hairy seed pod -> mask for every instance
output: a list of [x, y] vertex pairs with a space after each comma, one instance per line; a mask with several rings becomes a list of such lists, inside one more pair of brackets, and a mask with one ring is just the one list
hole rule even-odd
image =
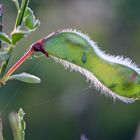
[[88, 36], [76, 30], [68, 29], [64, 30], [60, 30], [51, 34], [45, 38], [42, 44], [45, 49], [48, 53], [50, 57], [51, 57], [58, 62], [62, 64], [66, 67], [79, 72], [85, 76], [97, 89], [99, 89], [104, 93], [114, 98], [114, 99], [118, 99], [124, 102], [129, 103], [133, 102], [138, 99], [139, 99], [140, 95], [140, 71], [135, 64], [133, 64], [131, 60], [127, 58], [125, 58], [118, 56], [113, 56], [106, 54], [98, 48], [95, 42], [91, 40]]

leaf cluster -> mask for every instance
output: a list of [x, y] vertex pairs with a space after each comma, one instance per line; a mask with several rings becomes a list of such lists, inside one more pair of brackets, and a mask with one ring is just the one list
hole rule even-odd
[[[26, 37], [27, 37], [33, 32], [37, 29], [40, 24], [39, 20], [37, 19], [36, 18], [32, 10], [28, 5], [29, 5], [29, 0], [22, 0], [20, 5], [18, 1], [19, 0], [12, 0], [14, 3], [17, 9], [17, 16], [14, 27], [13, 31], [8, 35], [1, 30], [0, 33], [0, 42], [1, 40], [2, 44], [0, 44], [0, 84], [2, 85], [3, 83], [1, 82], [4, 75], [5, 75], [7, 66], [11, 56], [14, 49], [16, 49], [17, 45], [20, 41]], [[8, 80], [6, 81], [15, 79], [23, 82], [32, 83], [36, 83], [40, 82], [40, 79], [37, 77], [33, 75], [25, 73], [23, 73], [19, 74], [13, 75], [7, 79]]]

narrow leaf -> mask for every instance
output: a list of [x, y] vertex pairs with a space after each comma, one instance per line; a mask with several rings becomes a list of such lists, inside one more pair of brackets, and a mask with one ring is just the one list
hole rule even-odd
[[25, 134], [26, 124], [24, 120], [24, 116], [25, 114], [23, 110], [21, 109], [17, 112], [19, 113], [13, 112], [11, 112], [9, 116], [10, 124], [12, 129], [14, 140], [25, 140]]
[[4, 33], [0, 32], [0, 40], [1, 40], [6, 43], [9, 44], [11, 44], [11, 41], [9, 37]]
[[17, 74], [10, 76], [8, 80], [17, 80], [27, 83], [32, 83], [32, 84], [36, 83], [40, 83], [41, 82], [40, 78], [39, 78], [36, 76], [26, 73], [20, 73], [22, 74]]
[[27, 7], [25, 12], [24, 19], [24, 23], [27, 29], [28, 28], [30, 30], [34, 30], [38, 27], [40, 23], [38, 19], [36, 20], [32, 10], [28, 7]]
[[[25, 113], [21, 107], [18, 112], [19, 119], [21, 123], [20, 127], [22, 132], [24, 132], [24, 131], [26, 128], [26, 124], [24, 120]], [[23, 138], [25, 134], [26, 133], [23, 133]]]
[[15, 31], [14, 32], [13, 31], [11, 35], [12, 41], [13, 46], [14, 45], [26, 36], [29, 32], [21, 31]]

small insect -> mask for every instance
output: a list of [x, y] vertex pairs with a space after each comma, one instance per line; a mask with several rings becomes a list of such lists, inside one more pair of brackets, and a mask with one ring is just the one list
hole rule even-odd
[[86, 63], [86, 56], [85, 52], [83, 52], [82, 57], [82, 62], [85, 63]]

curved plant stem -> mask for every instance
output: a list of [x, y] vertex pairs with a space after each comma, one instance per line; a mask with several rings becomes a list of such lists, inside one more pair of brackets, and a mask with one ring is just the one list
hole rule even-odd
[[[0, 32], [2, 32], [2, 19], [3, 13], [2, 4], [0, 4]], [[0, 39], [0, 50], [2, 47], [2, 41]], [[2, 70], [0, 67], [0, 75]]]
[[13, 46], [9, 46], [8, 51], [7, 49], [7, 53], [9, 56], [8, 60], [3, 63], [1, 67], [1, 73], [0, 77], [3, 77], [4, 74], [8, 63], [13, 50]]
[[25, 54], [13, 65], [5, 75], [0, 82], [4, 84], [12, 73], [19, 68], [22, 63], [34, 52], [34, 49], [32, 47], [25, 53], [27, 54]]
[[[2, 32], [2, 19], [3, 13], [2, 4], [0, 4], [0, 32]], [[1, 45], [2, 45], [0, 40], [0, 48], [0, 50], [2, 46]]]
[[23, 62], [26, 61], [27, 58], [34, 52], [42, 52], [47, 58], [48, 56], [48, 52], [46, 51], [45, 50], [43, 46], [44, 40], [45, 39], [42, 39], [33, 44], [25, 54], [12, 66], [0, 81], [1, 84], [5, 84], [5, 83], [13, 72], [18, 69]]

